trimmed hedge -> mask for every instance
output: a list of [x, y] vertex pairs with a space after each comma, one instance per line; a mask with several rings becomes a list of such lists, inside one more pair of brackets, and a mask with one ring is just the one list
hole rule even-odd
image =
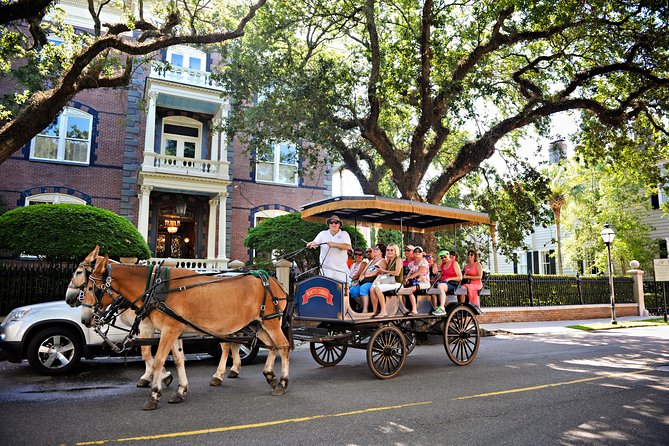
[[114, 258], [123, 256], [147, 259], [151, 255], [148, 245], [130, 221], [110, 211], [91, 206], [72, 204], [39, 204], [13, 209], [0, 216], [0, 248], [6, 248], [14, 253], [39, 256], [51, 261], [69, 261], [78, 262], [94, 249], [96, 245], [100, 245], [100, 252]]

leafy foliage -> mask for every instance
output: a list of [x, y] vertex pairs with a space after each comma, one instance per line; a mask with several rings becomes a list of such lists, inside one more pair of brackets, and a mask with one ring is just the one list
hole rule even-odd
[[[0, 78], [11, 92], [0, 99], [0, 163], [22, 147], [40, 131], [53, 122], [58, 112], [78, 93], [89, 89], [123, 87], [128, 86], [134, 69], [137, 65], [146, 64], [162, 49], [181, 44], [205, 45], [228, 41], [242, 36], [246, 25], [267, 0], [258, 0], [254, 3], [232, 2], [225, 0], [174, 0], [167, 2], [132, 2], [113, 0], [79, 2], [82, 12], [87, 9], [89, 25], [76, 28], [66, 22], [65, 10], [60, 8], [56, 0], [17, 1], [0, 1]], [[112, 17], [119, 17], [117, 24], [102, 22]], [[127, 38], [129, 33], [134, 33], [134, 39]]]
[[475, 206], [488, 212], [492, 223], [496, 224], [497, 230], [497, 247], [499, 252], [514, 261], [518, 261], [516, 252], [519, 248], [528, 249], [524, 241], [526, 236], [532, 233], [536, 224], [547, 225], [550, 221], [548, 211], [544, 204], [550, 192], [547, 179], [527, 163], [518, 163], [514, 175], [507, 174], [501, 175], [493, 167], [481, 172], [477, 183], [475, 179], [470, 180], [469, 185], [477, 192], [470, 197], [472, 202]]
[[[487, 0], [474, 2], [353, 0], [276, 0], [262, 10], [244, 37], [224, 48], [226, 64], [218, 74], [232, 100], [233, 107], [228, 132], [242, 138], [257, 151], [276, 141], [310, 141], [300, 147], [302, 158], [315, 158], [324, 150], [331, 160], [344, 163], [357, 177], [365, 193], [379, 194], [383, 178], [390, 178], [403, 198], [439, 203], [452, 185], [473, 172], [497, 151], [506, 151], [512, 158], [522, 136], [532, 128], [542, 135], [549, 133], [551, 116], [568, 111], [581, 111], [595, 150], [599, 136], [615, 136], [620, 140], [635, 141], [630, 130], [643, 126], [650, 146], [661, 138], [668, 104], [669, 35], [667, 28], [669, 9], [665, 2], [633, 2], [622, 0], [528, 2], [520, 0]], [[525, 192], [512, 180], [495, 187], [505, 192], [509, 206]], [[523, 199], [515, 212], [504, 205], [499, 212], [522, 214], [535, 208]], [[607, 147], [611, 154], [624, 149], [622, 143]], [[650, 151], [649, 164], [661, 160]], [[255, 96], [255, 107], [248, 107], [248, 99]], [[502, 230], [511, 235], [513, 227]]]
[[42, 256], [51, 261], [80, 261], [98, 244], [102, 252], [113, 258], [124, 256], [146, 259], [150, 257], [149, 247], [137, 230], [128, 220], [110, 211], [84, 205], [66, 204], [40, 204], [13, 209], [0, 216], [0, 247], [9, 249], [17, 254], [22, 253], [31, 255]]
[[613, 260], [618, 270], [627, 270], [629, 260], [639, 260], [642, 269], [650, 269], [658, 248], [650, 236], [651, 226], [643, 222], [643, 217], [647, 214], [650, 207], [645, 184], [634, 173], [622, 168], [614, 168], [605, 162], [595, 165], [575, 160], [566, 165], [566, 173], [570, 186], [567, 204], [562, 211], [564, 227], [569, 236], [564, 243], [564, 253], [574, 269], [578, 270], [577, 263], [583, 260], [589, 261], [600, 271], [607, 271], [607, 250], [599, 235], [605, 223], [609, 223], [617, 235], [611, 247]]
[[[303, 270], [318, 264], [318, 250], [304, 249], [306, 242], [312, 241], [318, 233], [327, 228], [322, 224], [314, 223], [301, 219], [300, 214], [296, 212], [265, 220], [249, 230], [244, 240], [244, 245], [263, 253], [273, 253], [277, 256], [294, 253], [288, 260], [295, 261], [299, 269]], [[366, 241], [358, 230], [350, 226], [343, 226], [341, 229], [349, 233], [353, 247], [366, 247]], [[259, 260], [272, 260], [259, 258]]]

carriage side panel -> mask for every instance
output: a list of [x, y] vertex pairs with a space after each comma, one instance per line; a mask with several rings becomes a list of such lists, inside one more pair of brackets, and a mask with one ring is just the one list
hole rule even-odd
[[344, 292], [345, 284], [327, 277], [319, 276], [315, 276], [299, 283], [296, 290], [296, 318], [303, 320], [343, 320], [345, 313]]

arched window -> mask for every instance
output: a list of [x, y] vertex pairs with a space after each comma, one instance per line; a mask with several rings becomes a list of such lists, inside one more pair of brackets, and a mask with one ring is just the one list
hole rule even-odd
[[90, 159], [91, 138], [93, 119], [92, 115], [71, 107], [65, 107], [53, 123], [43, 130], [31, 142], [31, 159], [40, 160], [51, 160], [71, 163], [88, 164]]
[[41, 194], [37, 194], [29, 196], [25, 198], [25, 205], [42, 204], [80, 204], [87, 205], [86, 201], [80, 198], [70, 195], [58, 193], [45, 193]]
[[181, 157], [185, 158], [200, 159], [201, 153], [202, 123], [194, 119], [186, 117], [167, 117], [163, 119], [162, 146], [162, 152], [164, 155]]

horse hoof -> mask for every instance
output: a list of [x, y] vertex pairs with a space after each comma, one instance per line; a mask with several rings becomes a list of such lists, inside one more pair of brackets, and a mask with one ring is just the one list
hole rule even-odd
[[182, 394], [177, 391], [173, 393], [168, 402], [170, 404], [177, 404], [183, 402], [185, 398], [185, 394], [186, 393]]
[[150, 380], [144, 379], [143, 378], [138, 381], [137, 386], [139, 388], [147, 388], [150, 386], [151, 382]]
[[239, 375], [239, 373], [233, 370], [231, 370], [228, 375], [228, 378], [237, 378]]
[[272, 392], [272, 395], [277, 396], [281, 396], [285, 394], [286, 392], [286, 388], [282, 386], [279, 385], [274, 388]]
[[173, 380], [173, 376], [170, 374], [163, 378], [163, 383], [166, 387], [171, 385], [169, 384], [171, 384]]
[[142, 408], [142, 409], [146, 411], [158, 409], [158, 401], [153, 399], [149, 398], [145, 403]]
[[222, 384], [222, 380], [220, 379], [221, 378], [213, 377], [210, 382], [210, 386], [219, 386]]

